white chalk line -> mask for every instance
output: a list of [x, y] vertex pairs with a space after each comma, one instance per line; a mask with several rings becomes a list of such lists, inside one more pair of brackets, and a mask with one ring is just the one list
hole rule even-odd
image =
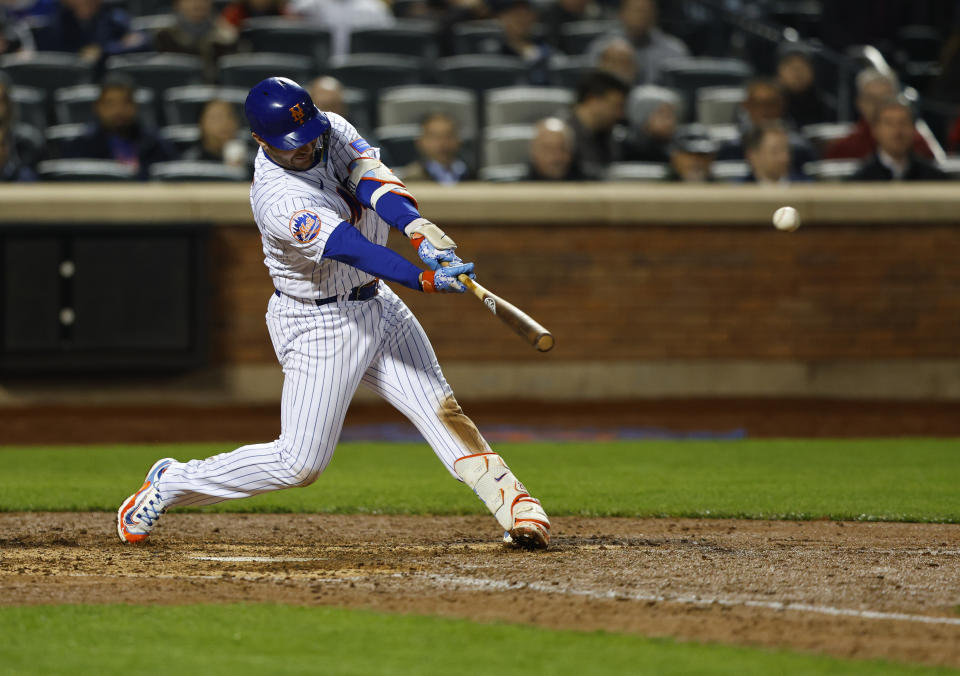
[[280, 557], [258, 556], [192, 556], [191, 559], [204, 561], [227, 562], [262, 562], [266, 563], [289, 562], [305, 562], [323, 560], [324, 557]]
[[420, 576], [429, 579], [439, 585], [468, 587], [483, 590], [506, 591], [526, 590], [544, 593], [577, 596], [600, 600], [624, 600], [704, 606], [716, 605], [730, 607], [738, 606], [783, 611], [813, 612], [826, 615], [867, 619], [904, 621], [921, 623], [960, 626], [960, 618], [950, 618], [880, 611], [849, 609], [801, 603], [714, 598], [690, 595], [665, 596], [660, 594], [619, 592], [612, 590], [600, 591], [534, 582], [510, 582], [485, 578], [424, 574]]

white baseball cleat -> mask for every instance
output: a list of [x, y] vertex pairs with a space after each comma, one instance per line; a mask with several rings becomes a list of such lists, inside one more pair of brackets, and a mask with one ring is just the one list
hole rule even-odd
[[175, 459], [171, 458], [165, 458], [156, 462], [149, 470], [142, 486], [138, 491], [124, 500], [117, 512], [117, 530], [120, 541], [126, 544], [141, 542], [147, 538], [162, 514], [166, 511], [166, 507], [156, 486], [157, 480]]
[[550, 525], [549, 520], [539, 501], [531, 496], [525, 487], [513, 474], [500, 456], [492, 452], [460, 457], [454, 464], [454, 470], [488, 507], [505, 531], [504, 542], [526, 549], [546, 549], [550, 540]]

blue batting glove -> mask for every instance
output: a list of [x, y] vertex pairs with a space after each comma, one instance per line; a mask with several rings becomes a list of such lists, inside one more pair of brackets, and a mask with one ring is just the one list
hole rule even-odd
[[426, 293], [463, 293], [467, 290], [465, 286], [458, 278], [459, 274], [467, 274], [472, 280], [475, 276], [473, 262], [441, 267], [421, 273], [421, 288]]
[[454, 248], [442, 249], [437, 248], [424, 237], [417, 237], [412, 242], [417, 245], [417, 253], [421, 260], [432, 270], [436, 270], [440, 268], [442, 263], [448, 263], [452, 265], [457, 265], [462, 264], [462, 260], [456, 255]]

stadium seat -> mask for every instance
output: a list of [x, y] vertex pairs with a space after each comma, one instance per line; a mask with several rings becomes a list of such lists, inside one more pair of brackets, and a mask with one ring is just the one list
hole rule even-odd
[[458, 55], [491, 53], [498, 48], [503, 31], [498, 22], [494, 20], [480, 20], [476, 21], [468, 21], [457, 24], [453, 27], [453, 38], [455, 51]]
[[307, 83], [317, 71], [312, 58], [301, 55], [278, 53], [254, 53], [252, 54], [234, 54], [221, 57], [217, 63], [220, 84], [225, 86], [243, 88], [248, 90], [264, 79], [277, 76], [287, 77], [299, 83]]
[[344, 103], [347, 108], [347, 118], [350, 123], [362, 133], [371, 131], [375, 125], [371, 108], [371, 98], [365, 90], [350, 88], [344, 88], [343, 93], [343, 97]]
[[48, 123], [47, 112], [47, 94], [44, 90], [32, 87], [16, 85], [10, 88], [9, 96], [14, 110], [14, 118], [24, 123], [29, 124], [38, 129], [45, 129]]
[[646, 162], [618, 162], [610, 165], [606, 173], [606, 180], [619, 182], [630, 181], [662, 181], [667, 178], [669, 171], [668, 165], [660, 163]]
[[378, 119], [381, 125], [386, 126], [409, 124], [418, 124], [426, 114], [439, 111], [448, 114], [457, 121], [462, 138], [475, 138], [478, 130], [477, 111], [477, 94], [471, 90], [451, 87], [413, 85], [388, 89], [379, 96], [379, 114]]
[[846, 180], [853, 176], [859, 168], [862, 163], [858, 160], [836, 159], [838, 160], [822, 160], [808, 163], [804, 165], [803, 169], [804, 173], [820, 181], [824, 181], [833, 182]]
[[470, 88], [476, 91], [482, 91], [493, 88], [519, 85], [523, 84], [527, 71], [526, 67], [521, 59], [509, 56], [476, 54], [477, 55], [445, 57], [437, 61], [438, 78], [444, 85]]
[[719, 144], [721, 144], [738, 141], [741, 137], [740, 129], [734, 124], [722, 124], [720, 125], [710, 125], [706, 126], [706, 130], [710, 137]]
[[73, 141], [87, 133], [89, 126], [83, 123], [73, 123], [67, 124], [51, 125], [44, 130], [47, 151], [46, 156], [53, 159], [63, 157], [65, 148]]
[[750, 175], [751, 169], [748, 163], [743, 161], [730, 160], [732, 161], [719, 161], [713, 162], [710, 168], [710, 174], [715, 180], [723, 182], [735, 182], [744, 179]]
[[626, 117], [632, 127], [638, 128], [643, 124], [644, 111], [649, 109], [648, 102], [651, 98], [662, 102], [667, 99], [673, 99], [677, 101], [677, 114], [678, 122], [682, 122], [685, 118], [684, 99], [679, 93], [669, 89], [655, 85], [641, 85], [633, 88], [629, 93], [626, 104]]
[[619, 21], [599, 20], [585, 20], [563, 23], [560, 28], [560, 40], [559, 47], [565, 54], [572, 55], [585, 54], [590, 45], [597, 39], [605, 35], [615, 34], [621, 25]]
[[45, 91], [50, 98], [53, 91], [62, 87], [91, 82], [93, 75], [93, 67], [79, 60], [75, 54], [56, 52], [41, 52], [29, 53], [22, 52], [0, 57], [0, 70], [7, 74], [15, 85], [31, 87]]
[[685, 57], [666, 60], [661, 69], [659, 84], [682, 92], [687, 101], [688, 110], [693, 110], [697, 90], [703, 87], [725, 86], [730, 87], [742, 86], [753, 73], [749, 64], [739, 59], [704, 57]]
[[479, 180], [494, 182], [514, 182], [523, 180], [527, 177], [528, 168], [527, 164], [511, 164], [507, 165], [490, 166], [479, 169], [478, 176]]
[[400, 124], [391, 126], [381, 126], [374, 130], [382, 155], [383, 161], [389, 166], [397, 168], [403, 167], [417, 159], [417, 152], [415, 142], [420, 132], [420, 127], [416, 124]]
[[534, 127], [530, 125], [506, 125], [498, 127], [488, 127], [484, 130], [483, 157], [483, 166], [489, 166], [526, 163], [529, 155], [529, 145], [534, 135]]
[[365, 53], [398, 54], [427, 59], [434, 59], [438, 55], [434, 29], [431, 23], [412, 19], [406, 20], [397, 20], [392, 26], [375, 28], [355, 29], [350, 33], [350, 52], [358, 54]]
[[816, 148], [821, 148], [832, 141], [849, 135], [854, 129], [854, 123], [846, 122], [839, 123], [825, 123], [806, 125], [801, 130], [802, 135], [810, 141]]
[[328, 29], [309, 25], [298, 19], [279, 17], [256, 17], [245, 20], [240, 35], [241, 46], [254, 53], [268, 53], [289, 54], [301, 56], [306, 55], [313, 61], [312, 66], [315, 71], [322, 71], [330, 55], [331, 49], [331, 36]]
[[122, 73], [133, 79], [139, 87], [155, 90], [158, 101], [160, 92], [170, 87], [203, 83], [203, 62], [199, 57], [183, 54], [144, 53], [109, 57], [106, 62], [106, 73]]
[[745, 90], [741, 87], [701, 87], [696, 92], [696, 104], [697, 122], [707, 125], [727, 124], [735, 122], [737, 108], [745, 98]]
[[163, 95], [163, 108], [166, 121], [170, 125], [197, 124], [202, 107], [209, 101], [216, 99], [228, 101], [234, 105], [241, 121], [245, 120], [244, 109], [244, 104], [248, 90], [243, 88], [220, 87], [207, 85], [189, 85], [182, 87], [174, 87], [166, 90]]
[[554, 55], [549, 62], [549, 75], [552, 86], [575, 89], [585, 72], [589, 71], [593, 65], [590, 57], [582, 55], [574, 56]]
[[247, 182], [251, 179], [246, 169], [242, 167], [235, 167], [212, 161], [171, 161], [155, 163], [149, 167], [149, 179], [170, 182]]
[[177, 23], [177, 19], [174, 13], [165, 14], [147, 15], [132, 17], [130, 23], [131, 31], [142, 32], [154, 37], [162, 30], [175, 27]]
[[401, 55], [369, 54], [348, 54], [332, 59], [329, 74], [338, 78], [345, 86], [366, 91], [372, 101], [380, 90], [395, 86], [417, 84], [421, 77], [421, 61], [417, 58]]
[[33, 165], [44, 156], [46, 145], [46, 139], [43, 131], [35, 126], [21, 122], [14, 125], [13, 130], [14, 141], [19, 154], [19, 158], [24, 164]]
[[[54, 91], [54, 105], [57, 124], [88, 123], [95, 121], [94, 106], [100, 94], [100, 86], [88, 84], [62, 88]], [[154, 92], [148, 89], [137, 89], [134, 93], [134, 99], [137, 104], [141, 121], [148, 126], [156, 126], [157, 122], [155, 113]]]
[[159, 137], [172, 145], [181, 153], [200, 141], [201, 133], [199, 127], [194, 124], [178, 124], [176, 125], [169, 125], [161, 128], [158, 133]]
[[44, 181], [65, 181], [90, 182], [113, 181], [130, 181], [136, 179], [136, 171], [131, 167], [111, 160], [97, 159], [59, 159], [40, 162], [37, 166], [37, 172], [40, 179]]
[[485, 124], [491, 126], [510, 124], [532, 124], [543, 118], [553, 116], [563, 109], [569, 107], [574, 101], [574, 94], [570, 89], [547, 87], [518, 86], [488, 90], [485, 95]]

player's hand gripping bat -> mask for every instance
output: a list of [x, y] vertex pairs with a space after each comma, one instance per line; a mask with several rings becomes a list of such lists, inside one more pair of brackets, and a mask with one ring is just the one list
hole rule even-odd
[[[554, 345], [555, 341], [553, 335], [543, 326], [512, 304], [487, 289], [477, 282], [466, 275], [462, 274], [457, 277], [491, 312], [537, 349], [542, 352], [548, 352]], [[440, 265], [445, 267], [450, 264], [442, 261]]]

